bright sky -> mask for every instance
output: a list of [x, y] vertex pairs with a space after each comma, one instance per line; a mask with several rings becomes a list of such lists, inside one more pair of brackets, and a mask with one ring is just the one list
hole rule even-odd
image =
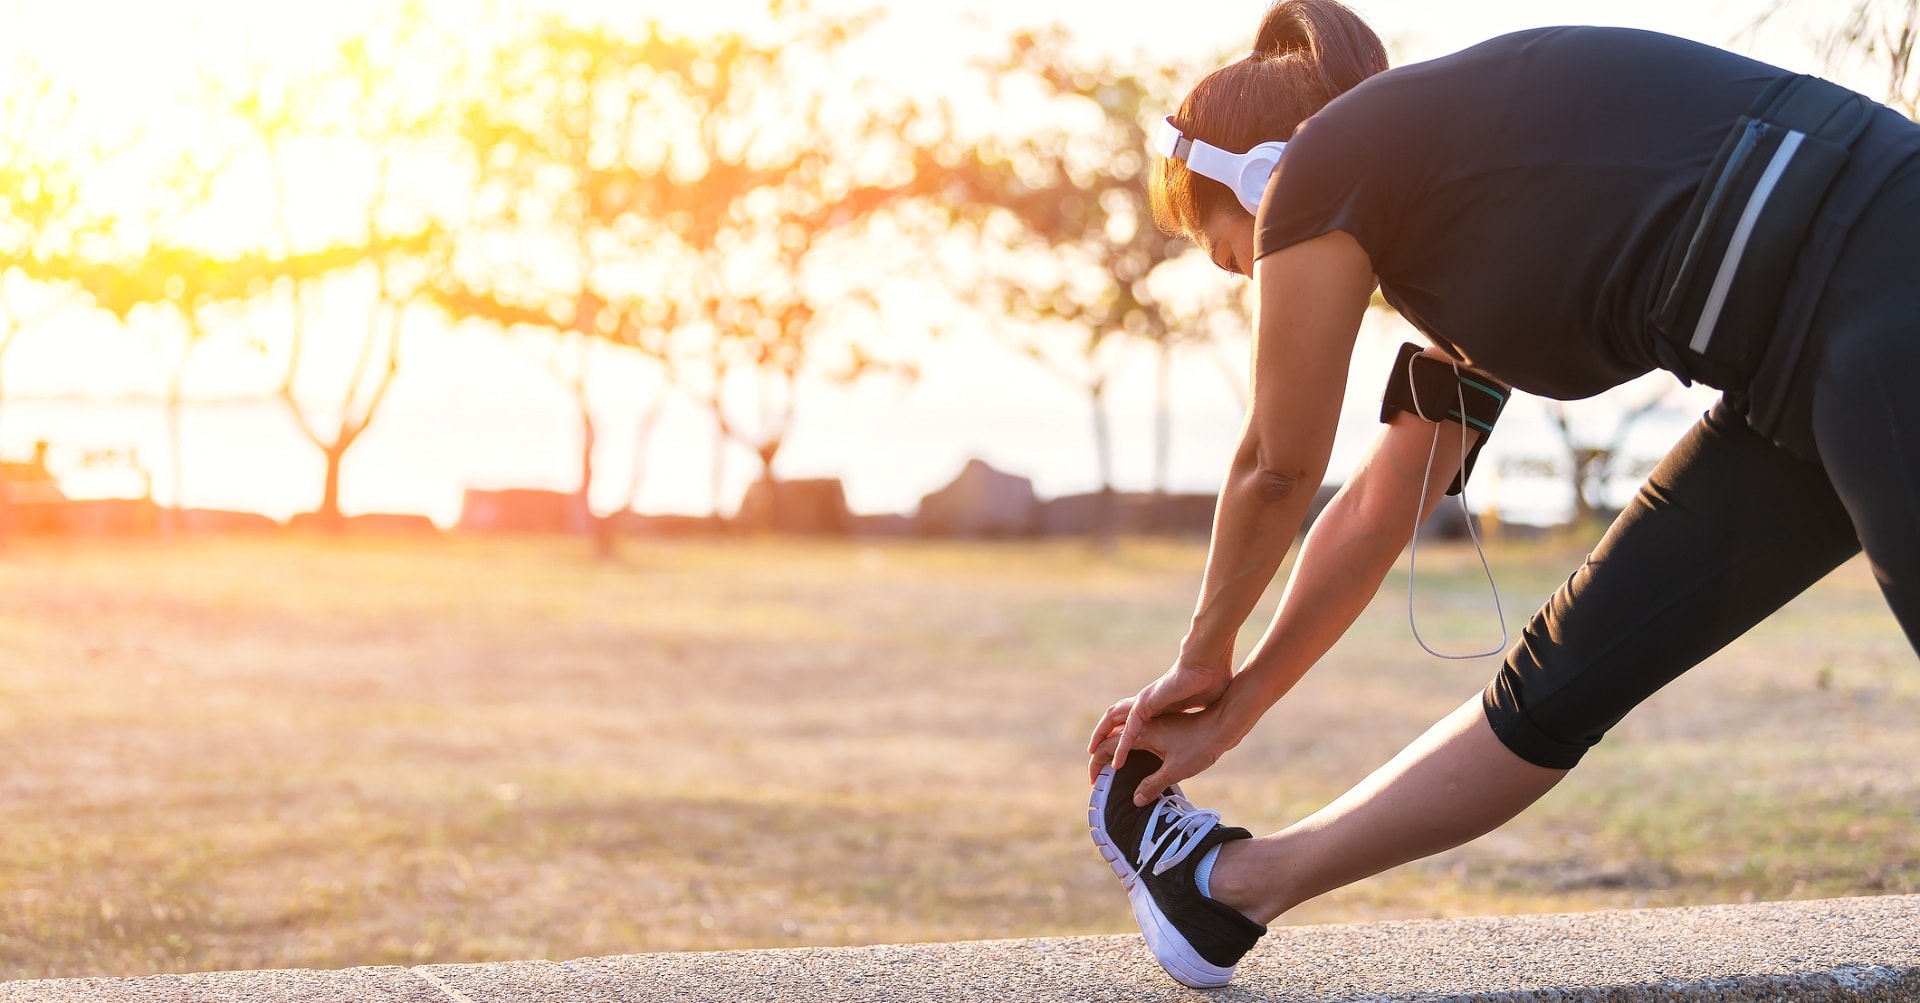
[[[848, 392], [812, 387], [779, 468], [784, 476], [842, 476], [856, 511], [906, 511], [974, 455], [1033, 478], [1044, 495], [1094, 488], [1089, 420], [1082, 400], [973, 330], [936, 346], [915, 386], [870, 384]], [[0, 6], [0, 65], [26, 52], [81, 94], [86, 121], [115, 138], [137, 129], [162, 141], [189, 136], [193, 116], [182, 109], [201, 75], [238, 76], [261, 63], [294, 71], [323, 62], [333, 45], [391, 6], [378, 0], [283, 3], [246, 0], [63, 0]], [[525, 360], [528, 349], [470, 331], [416, 331], [389, 406], [347, 462], [343, 495], [348, 511], [419, 511], [451, 523], [464, 486], [573, 488], [578, 435], [565, 397]], [[76, 466], [83, 450], [132, 447], [154, 477], [156, 498], [172, 497], [162, 424], [156, 408], [83, 406], [47, 400], [48, 396], [155, 392], [156, 353], [169, 351], [168, 331], [128, 340], [92, 316], [29, 333], [8, 357], [0, 416], [0, 454], [21, 456], [42, 437], [54, 443], [54, 465], [79, 493], [123, 493], [138, 486], [130, 476]], [[938, 82], [1018, 28], [1060, 21], [1090, 46], [1147, 59], [1204, 60], [1245, 47], [1266, 4], [1252, 0], [991, 0], [959, 5], [893, 2], [866, 51], [875, 72], [905, 81]], [[1368, 0], [1358, 3], [1402, 62], [1438, 55], [1508, 30], [1557, 23], [1628, 24], [1732, 46], [1795, 68], [1816, 69], [1806, 44], [1789, 29], [1752, 41], [1738, 37], [1766, 0], [1530, 0], [1526, 2]], [[318, 502], [320, 461], [274, 404], [197, 407], [187, 422], [184, 489], [189, 504], [261, 510], [283, 517]], [[1215, 358], [1184, 359], [1178, 371], [1174, 487], [1202, 491], [1216, 488], [1239, 416]], [[708, 505], [710, 426], [691, 405], [670, 410], [654, 444], [656, 470], [641, 498], [644, 510], [699, 512]], [[610, 18], [644, 13], [691, 29], [758, 22], [760, 5], [730, 0], [693, 4], [652, 0], [524, 0], [535, 6]], [[646, 376], [607, 361], [599, 404], [607, 444], [604, 500], [620, 495]], [[1149, 484], [1150, 369], [1144, 357], [1121, 380], [1114, 410], [1121, 487]], [[1364, 337], [1335, 466], [1350, 466], [1370, 434], [1373, 386], [1399, 336], [1383, 329]], [[235, 336], [210, 348], [190, 384], [202, 396], [237, 396], [270, 376], [264, 362]], [[1550, 486], [1493, 485], [1504, 507], [1551, 516], [1562, 502]], [[1493, 440], [1489, 456], [1546, 451], [1537, 415]], [[487, 9], [522, 4], [449, 1], [428, 6], [437, 17], [485, 25]], [[730, 461], [727, 507], [753, 471], [744, 455]], [[1686, 424], [1682, 415], [1648, 432], [1650, 452]], [[819, 1], [826, 8], [872, 9], [876, 4]]]

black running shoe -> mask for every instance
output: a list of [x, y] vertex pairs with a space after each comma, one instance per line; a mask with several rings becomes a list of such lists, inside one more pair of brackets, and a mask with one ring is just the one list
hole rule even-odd
[[1195, 989], [1224, 986], [1231, 978], [1236, 964], [1267, 930], [1238, 911], [1201, 894], [1194, 876], [1199, 862], [1214, 845], [1252, 836], [1245, 828], [1221, 826], [1217, 811], [1196, 808], [1175, 785], [1166, 789], [1157, 801], [1142, 809], [1133, 805], [1132, 794], [1143, 780], [1162, 765], [1159, 757], [1136, 749], [1117, 773], [1109, 766], [1100, 772], [1090, 801], [1089, 822], [1093, 842], [1121, 880], [1146, 941], [1159, 964], [1176, 980]]

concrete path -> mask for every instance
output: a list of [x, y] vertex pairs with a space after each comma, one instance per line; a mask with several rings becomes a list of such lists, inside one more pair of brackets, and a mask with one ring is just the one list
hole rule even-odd
[[849, 948], [640, 955], [570, 961], [219, 973], [128, 979], [81, 979], [0, 983], [0, 1003], [227, 1003], [519, 1003], [571, 1001], [862, 1001], [903, 1000], [1172, 1001], [1176, 1000], [1405, 1003], [1559, 1001], [1920, 1001], [1920, 895], [1716, 907], [1276, 928], [1242, 964], [1233, 986], [1216, 992], [1185, 991], [1156, 968], [1137, 937], [1068, 938]]

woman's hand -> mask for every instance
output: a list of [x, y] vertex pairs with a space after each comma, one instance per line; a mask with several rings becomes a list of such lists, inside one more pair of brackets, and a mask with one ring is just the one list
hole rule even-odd
[[1105, 763], [1096, 756], [1089, 773], [1096, 776], [1100, 767], [1109, 763], [1117, 769], [1131, 750], [1148, 721], [1161, 715], [1177, 714], [1210, 706], [1225, 693], [1232, 679], [1231, 669], [1225, 666], [1211, 666], [1182, 659], [1137, 694], [1113, 704], [1095, 727], [1088, 746], [1090, 755], [1111, 737], [1115, 742]]
[[[1174, 713], [1156, 716], [1147, 721], [1136, 738], [1134, 746], [1154, 753], [1162, 759], [1162, 766], [1142, 781], [1133, 794], [1134, 803], [1139, 807], [1152, 802], [1167, 787], [1205, 771], [1244, 737], [1244, 733], [1232, 726], [1222, 704], [1217, 701], [1206, 710], [1189, 713]], [[1114, 761], [1122, 733], [1117, 727], [1096, 742], [1091, 750], [1090, 772], [1096, 775], [1100, 768]]]

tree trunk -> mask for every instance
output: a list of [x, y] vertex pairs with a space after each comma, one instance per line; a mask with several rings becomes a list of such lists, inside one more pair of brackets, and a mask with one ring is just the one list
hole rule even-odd
[[580, 482], [574, 501], [576, 527], [590, 535], [596, 557], [611, 558], [616, 552], [612, 521], [597, 518], [591, 506], [591, 490], [595, 474], [594, 457], [597, 438], [595, 424], [590, 409], [583, 397], [577, 399], [581, 421], [582, 441]]
[[342, 436], [333, 446], [323, 449], [325, 468], [322, 499], [316, 513], [319, 528], [328, 533], [340, 533], [345, 525], [339, 505], [339, 490], [341, 467], [350, 441]]
[[1602, 486], [1596, 482], [1596, 474], [1601, 461], [1599, 451], [1583, 448], [1576, 448], [1570, 451], [1570, 465], [1573, 472], [1572, 476], [1573, 510], [1569, 524], [1582, 533], [1598, 521], [1597, 506], [1592, 496]]
[[760, 486], [762, 503], [758, 510], [752, 514], [752, 523], [748, 528], [757, 532], [775, 532], [780, 526], [780, 502], [778, 486], [772, 470], [772, 464], [781, 444], [776, 442], [759, 446], [755, 453], [761, 464], [761, 470], [758, 480]]
[[[11, 499], [11, 479], [0, 469], [0, 552], [4, 552], [8, 547], [11, 535], [13, 516], [13, 509]], [[3, 386], [3, 377], [0, 377], [0, 386]]]
[[1152, 526], [1155, 530], [1164, 530], [1167, 518], [1170, 457], [1172, 344], [1168, 338], [1162, 336], [1157, 346], [1155, 394], [1153, 491], [1154, 495]]
[[1114, 485], [1110, 428], [1104, 405], [1105, 384], [1103, 380], [1090, 385], [1090, 392], [1098, 474], [1100, 485], [1094, 520], [1093, 540], [1099, 550], [1110, 554], [1117, 549], [1118, 527], [1117, 499]]
[[177, 371], [169, 380], [165, 406], [167, 426], [170, 478], [169, 504], [164, 522], [169, 534], [180, 534], [184, 529], [184, 474], [182, 421], [183, 417], [183, 374]]
[[629, 513], [637, 514], [638, 501], [643, 485], [647, 466], [649, 447], [654, 428], [664, 409], [666, 397], [664, 391], [643, 415], [635, 431], [628, 488], [617, 510], [622, 515]]
[[722, 496], [723, 492], [728, 438], [725, 426], [717, 411], [719, 404], [717, 400], [712, 403], [715, 408], [715, 426], [710, 473], [710, 502], [711, 518], [715, 527], [719, 528], [723, 525]]
[[617, 556], [618, 550], [616, 534], [618, 528], [613, 514], [603, 517], [594, 515], [590, 512], [588, 516], [595, 556], [602, 559], [610, 559]]

